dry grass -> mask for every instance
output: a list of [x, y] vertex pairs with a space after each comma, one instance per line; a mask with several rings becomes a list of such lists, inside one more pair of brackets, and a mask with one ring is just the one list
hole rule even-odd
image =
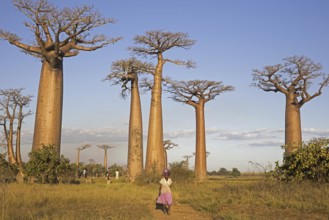
[[[329, 219], [329, 188], [327, 184], [301, 183], [280, 184], [276, 182], [267, 180], [259, 176], [245, 176], [237, 178], [224, 178], [212, 177], [207, 183], [200, 183], [180, 184], [174, 181], [172, 188], [174, 193], [174, 200], [188, 204], [196, 210], [207, 213], [212, 216], [212, 220], [219, 219], [311, 219]], [[38, 185], [18, 184], [0, 185], [0, 202], [1, 206], [0, 215], [1, 220], [39, 220], [50, 219], [54, 220], [61, 219], [69, 220], [74, 219], [109, 219], [113, 220], [120, 219], [126, 220], [133, 219], [153, 219], [149, 207], [154, 201], [158, 188], [156, 184], [143, 187], [123, 182], [115, 182], [109, 185], [103, 180], [97, 180], [96, 184], [64, 185]]]
[[187, 187], [179, 187], [179, 193], [185, 195], [178, 198], [182, 201], [189, 204], [199, 211], [210, 212], [214, 219], [304, 219], [329, 219], [329, 188], [327, 184], [304, 183], [293, 183], [285, 184], [267, 180], [258, 176], [249, 176], [233, 179], [217, 178], [213, 178], [206, 183], [200, 184], [192, 184]]
[[[56, 185], [52, 186], [46, 185], [40, 185], [12, 184], [7, 186], [5, 198], [5, 212], [0, 215], [4, 220], [15, 219], [63, 219], [67, 220], [76, 219], [125, 219], [151, 219], [150, 213], [147, 207], [150, 200], [151, 194], [145, 193], [141, 187], [136, 187], [131, 184], [123, 183], [116, 183], [109, 185], [99, 183], [94, 184], [68, 185]], [[0, 198], [4, 198], [2, 194]]]

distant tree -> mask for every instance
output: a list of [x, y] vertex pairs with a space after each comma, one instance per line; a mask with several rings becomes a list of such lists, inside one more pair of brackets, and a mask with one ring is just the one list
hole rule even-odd
[[241, 175], [241, 172], [237, 169], [239, 168], [233, 168], [231, 172], [231, 173], [233, 177], [237, 177]]
[[164, 152], [165, 164], [165, 168], [169, 167], [168, 166], [168, 162], [167, 151], [173, 148], [178, 146], [179, 145], [174, 143], [170, 140], [164, 140], [163, 145], [164, 145], [163, 148]]
[[216, 173], [219, 175], [228, 175], [229, 173], [229, 171], [225, 168], [220, 168], [218, 172]]
[[[8, 89], [4, 90], [0, 90], [0, 125], [3, 126], [3, 130], [5, 142], [8, 154], [8, 160], [10, 164], [17, 164], [21, 166], [23, 162], [21, 158], [21, 131], [24, 118], [25, 118], [33, 113], [28, 109], [25, 113], [22, 109], [29, 107], [32, 97], [31, 95], [23, 95], [22, 93], [23, 89]], [[16, 145], [16, 149], [14, 151], [14, 145]], [[16, 138], [16, 144], [13, 143]]]
[[108, 160], [107, 154], [107, 150], [115, 147], [113, 146], [109, 146], [111, 145], [102, 144], [104, 145], [98, 145], [96, 146], [102, 149], [104, 149], [104, 168], [107, 169], [107, 158]]
[[86, 169], [87, 175], [88, 176], [92, 177], [96, 177], [100, 175], [104, 175], [106, 172], [106, 171], [105, 167], [101, 164], [95, 163], [94, 161], [90, 163], [83, 166], [83, 169]]
[[[141, 62], [135, 58], [131, 58], [126, 60], [120, 60], [112, 63], [111, 72], [104, 80], [108, 80], [115, 85], [120, 84], [122, 89], [121, 94], [124, 99], [128, 90], [131, 92], [130, 110], [128, 144], [128, 175], [130, 180], [134, 181], [135, 177], [143, 172], [143, 137], [142, 116], [141, 103], [140, 99], [139, 84], [139, 79], [138, 75], [147, 73], [151, 73], [154, 71], [154, 67], [151, 63]], [[130, 83], [130, 86], [126, 85]]]
[[145, 32], [145, 35], [139, 35], [134, 38], [135, 43], [143, 46], [130, 48], [135, 54], [143, 56], [149, 56], [158, 60], [153, 74], [153, 80], [149, 120], [148, 135], [145, 170], [152, 173], [152, 169], [155, 167], [157, 173], [160, 174], [165, 166], [163, 146], [163, 129], [162, 106], [162, 93], [163, 67], [165, 63], [169, 62], [180, 65], [184, 65], [188, 67], [192, 67], [193, 63], [189, 61], [171, 60], [163, 57], [163, 53], [174, 48], [178, 48], [189, 49], [196, 41], [189, 39], [187, 34], [179, 32], [174, 33], [157, 30]]
[[77, 168], [76, 173], [78, 177], [79, 175], [79, 171], [80, 171], [79, 167], [80, 163], [80, 151], [90, 147], [92, 146], [89, 144], [85, 144], [83, 145], [82, 145], [76, 148], [77, 152], [77, 156], [76, 167]]
[[195, 171], [197, 180], [204, 181], [207, 177], [207, 170], [206, 159], [207, 155], [206, 146], [205, 118], [204, 107], [206, 102], [213, 100], [217, 96], [224, 92], [231, 91], [235, 89], [231, 86], [226, 86], [221, 82], [202, 80], [192, 80], [188, 81], [173, 81], [168, 84], [166, 91], [171, 94], [170, 98], [171, 98], [175, 101], [183, 103], [190, 105], [195, 108], [196, 118], [196, 143], [195, 166]]
[[116, 164], [113, 164], [113, 165], [109, 167], [109, 170], [110, 174], [112, 177], [115, 176], [115, 172], [118, 170], [119, 171], [119, 175], [122, 176], [126, 175], [125, 174], [125, 170], [124, 167], [120, 166]]
[[185, 165], [188, 170], [189, 168], [189, 159], [194, 156], [190, 155], [184, 155], [183, 157], [185, 160]]
[[[284, 63], [280, 64], [265, 66], [262, 71], [257, 69], [253, 70], [253, 81], [252, 85], [266, 92], [279, 92], [283, 94], [286, 100], [285, 109], [285, 152], [289, 154], [295, 151], [301, 146], [302, 142], [301, 119], [301, 107], [307, 102], [320, 95], [321, 95], [323, 88], [329, 85], [329, 74], [325, 74], [321, 72], [322, 68], [322, 64], [316, 64], [310, 59], [304, 56], [294, 56], [283, 59]], [[319, 82], [317, 91], [311, 94], [311, 90], [313, 82]]]
[[30, 19], [31, 22], [25, 22], [25, 26], [35, 35], [35, 42], [32, 44], [24, 44], [20, 37], [14, 34], [0, 29], [0, 39], [6, 40], [11, 44], [19, 48], [25, 53], [41, 59], [42, 65], [37, 104], [33, 144], [32, 149], [37, 149], [43, 146], [52, 145], [56, 145], [58, 153], [60, 152], [62, 117], [63, 93], [63, 59], [66, 57], [72, 57], [78, 55], [80, 51], [93, 51], [116, 42], [121, 38], [108, 38], [103, 35], [97, 35], [91, 36], [90, 33], [93, 29], [110, 23], [114, 23], [113, 19], [103, 18], [100, 13], [89, 6], [76, 7], [72, 9], [66, 8], [60, 10], [46, 0], [13, 0], [14, 6]]

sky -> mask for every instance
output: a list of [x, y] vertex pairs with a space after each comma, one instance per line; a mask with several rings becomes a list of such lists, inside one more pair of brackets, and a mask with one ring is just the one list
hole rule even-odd
[[[80, 162], [89, 163], [91, 159], [97, 163], [103, 163], [104, 151], [96, 146], [104, 143], [115, 147], [108, 152], [108, 165], [116, 164], [124, 166], [127, 162], [127, 150], [129, 107], [129, 96], [125, 101], [120, 96], [120, 88], [102, 80], [109, 74], [112, 62], [132, 57], [128, 47], [134, 46], [133, 38], [151, 30], [158, 30], [187, 33], [190, 39], [197, 40], [190, 50], [172, 49], [164, 54], [165, 58], [196, 61], [196, 69], [188, 69], [168, 63], [164, 66], [163, 75], [178, 80], [201, 80], [222, 81], [224, 85], [232, 85], [236, 90], [223, 93], [205, 105], [206, 134], [208, 156], [207, 161], [208, 171], [237, 168], [244, 172], [251, 172], [256, 170], [249, 161], [268, 167], [274, 167], [276, 161], [281, 162], [283, 156], [285, 99], [282, 93], [267, 93], [252, 86], [252, 70], [261, 69], [265, 66], [283, 63], [283, 59], [290, 56], [305, 56], [323, 65], [323, 72], [329, 73], [329, 0], [288, 0], [265, 1], [261, 0], [205, 0], [169, 0], [165, 1], [143, 0], [136, 1], [116, 0], [48, 0], [60, 8], [87, 5], [93, 5], [106, 17], [114, 18], [116, 22], [96, 29], [94, 33], [102, 33], [111, 37], [123, 37], [122, 41], [93, 52], [81, 52], [78, 56], [64, 59], [64, 94], [61, 153], [72, 161], [76, 161], [76, 148], [88, 143], [93, 146], [80, 152]], [[24, 88], [23, 94], [34, 95], [29, 109], [35, 113], [41, 62], [35, 58], [22, 53], [19, 49], [5, 41], [0, 40], [0, 89]], [[192, 156], [195, 151], [195, 112], [191, 106], [175, 102], [163, 93], [163, 103], [164, 139], [175, 142], [178, 146], [168, 151], [168, 163], [181, 162], [186, 154]], [[318, 137], [329, 137], [329, 118], [327, 114], [329, 107], [329, 88], [325, 88], [322, 95], [305, 104], [301, 110], [303, 141]], [[23, 22], [28, 20], [12, 4], [10, 0], [0, 0], [0, 28], [17, 34], [27, 43], [33, 42], [33, 34], [25, 27]], [[27, 161], [32, 144], [35, 114], [26, 118], [23, 126], [22, 147], [22, 159]], [[150, 94], [142, 94], [142, 103], [144, 139], [144, 153], [146, 152]], [[194, 167], [194, 156], [190, 160], [190, 169]], [[155, 63], [154, 59], [146, 60]]]

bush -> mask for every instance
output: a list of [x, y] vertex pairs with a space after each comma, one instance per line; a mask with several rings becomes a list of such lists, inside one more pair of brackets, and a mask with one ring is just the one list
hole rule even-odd
[[18, 173], [18, 167], [15, 165], [10, 164], [5, 158], [5, 154], [0, 154], [0, 182], [6, 183], [10, 182], [14, 182]]
[[[189, 170], [186, 166], [184, 161], [180, 162], [175, 162], [170, 164], [170, 178], [175, 182], [187, 182], [193, 180], [194, 180], [195, 176], [193, 171]], [[162, 177], [161, 175], [158, 175], [154, 165], [151, 172], [147, 172], [145, 171], [141, 174], [136, 177], [135, 182], [138, 185], [146, 185], [154, 183], [158, 184]]]
[[155, 183], [159, 183], [161, 176], [157, 174], [156, 167], [157, 166], [153, 166], [152, 171], [150, 172], [144, 171], [139, 175], [136, 176], [134, 183], [136, 183], [138, 185], [147, 185]]
[[283, 165], [280, 166], [278, 162], [276, 162], [276, 165], [274, 177], [279, 180], [284, 181], [294, 181], [311, 180], [317, 182], [329, 182], [329, 139], [323, 138], [313, 139], [308, 143], [304, 144], [295, 152], [289, 154], [285, 154], [283, 160]]
[[233, 168], [231, 174], [234, 178], [235, 177], [241, 176], [241, 175], [240, 171], [236, 168]]
[[64, 183], [68, 182], [72, 182], [72, 178], [74, 177], [74, 170], [69, 163], [69, 159], [65, 158], [63, 155], [59, 156], [56, 150], [52, 144], [48, 146], [44, 146], [40, 149], [33, 151], [29, 154], [30, 160], [26, 163], [25, 170], [26, 176], [33, 179], [33, 182], [43, 183], [48, 183], [52, 184], [57, 183], [61, 181]]
[[188, 169], [185, 164], [183, 160], [182, 162], [175, 162], [170, 164], [170, 177], [176, 182], [187, 182], [193, 180], [195, 177], [194, 172]]

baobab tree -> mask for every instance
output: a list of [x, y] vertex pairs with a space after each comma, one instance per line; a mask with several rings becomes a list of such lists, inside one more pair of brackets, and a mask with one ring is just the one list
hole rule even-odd
[[[283, 94], [286, 100], [285, 105], [285, 153], [289, 154], [297, 150], [302, 144], [301, 115], [301, 107], [306, 103], [321, 94], [323, 88], [329, 85], [329, 74], [325, 74], [321, 72], [322, 68], [321, 64], [314, 63], [311, 59], [304, 56], [295, 56], [291, 57], [283, 58], [284, 64], [269, 65], [260, 70], [257, 69], [253, 70], [253, 81], [252, 85], [266, 92], [278, 92]], [[315, 90], [312, 86], [316, 80], [318, 82], [318, 86]], [[315, 92], [310, 92], [312, 88]]]
[[[32, 99], [31, 95], [22, 95], [23, 88], [19, 89], [12, 89], [0, 90], [0, 123], [3, 127], [3, 132], [8, 155], [8, 162], [11, 164], [17, 164], [21, 166], [23, 162], [21, 156], [21, 133], [23, 121], [26, 117], [32, 114], [31, 110], [23, 111], [24, 108], [28, 107]], [[16, 136], [16, 143], [14, 144], [15, 136]], [[14, 152], [14, 145], [16, 146]]]
[[207, 168], [206, 159], [207, 155], [206, 146], [205, 119], [205, 114], [204, 109], [205, 103], [213, 99], [217, 96], [224, 92], [231, 91], [235, 89], [231, 86], [222, 85], [224, 84], [219, 81], [195, 80], [188, 81], [173, 81], [168, 84], [166, 91], [170, 93], [170, 97], [175, 101], [187, 104], [195, 108], [196, 118], [196, 143], [195, 166], [195, 174], [198, 181], [204, 181], [207, 177]]
[[166, 63], [170, 62], [179, 65], [183, 65], [187, 67], [193, 67], [194, 63], [190, 61], [172, 60], [164, 57], [164, 52], [174, 48], [178, 48], [189, 49], [196, 41], [189, 39], [187, 33], [175, 32], [166, 32], [158, 30], [145, 32], [145, 35], [138, 35], [134, 38], [135, 44], [143, 46], [137, 46], [129, 48], [136, 54], [143, 56], [149, 56], [157, 59], [156, 67], [153, 73], [153, 85], [151, 93], [151, 99], [149, 120], [147, 146], [145, 170], [150, 173], [153, 168], [160, 175], [165, 166], [163, 146], [163, 128], [162, 105], [162, 90], [163, 68]]
[[76, 148], [77, 152], [77, 159], [76, 163], [77, 169], [77, 174], [79, 174], [79, 170], [80, 156], [80, 151], [90, 147], [92, 146], [89, 144], [85, 144], [83, 145], [82, 145]]
[[192, 155], [185, 155], [182, 157], [186, 160], [184, 161], [185, 163], [186, 169], [189, 169], [189, 159], [193, 157]]
[[137, 175], [141, 174], [143, 170], [143, 137], [142, 114], [140, 97], [139, 86], [139, 79], [138, 75], [148, 73], [153, 73], [154, 67], [151, 63], [141, 62], [135, 58], [131, 58], [126, 60], [121, 60], [113, 62], [111, 68], [111, 73], [103, 80], [109, 80], [112, 84], [116, 85], [120, 84], [122, 89], [121, 96], [125, 98], [129, 90], [131, 94], [130, 107], [129, 129], [128, 136], [128, 175], [130, 180], [133, 181]]
[[114, 22], [112, 18], [103, 18], [99, 12], [90, 6], [75, 7], [74, 9], [66, 8], [60, 10], [46, 0], [13, 0], [14, 6], [30, 19], [30, 22], [25, 22], [25, 26], [35, 35], [35, 43], [26, 45], [18, 35], [7, 31], [0, 30], [0, 39], [6, 40], [11, 44], [17, 47], [27, 54], [34, 56], [42, 61], [41, 75], [39, 85], [35, 122], [34, 134], [32, 150], [40, 148], [43, 146], [54, 145], [56, 146], [58, 153], [60, 153], [63, 95], [63, 59], [67, 57], [72, 57], [78, 55], [80, 51], [93, 51], [104, 47], [109, 44], [117, 42], [121, 38], [109, 38], [103, 35], [90, 35], [91, 31], [96, 28]]
[[164, 154], [165, 164], [165, 168], [167, 168], [168, 164], [168, 162], [167, 151], [173, 148], [178, 146], [178, 144], [174, 143], [170, 140], [164, 140], [163, 145]]
[[104, 149], [104, 167], [106, 171], [107, 168], [107, 158], [108, 160], [107, 154], [107, 150], [115, 147], [113, 146], [109, 146], [111, 145], [102, 144], [104, 145], [98, 145], [96, 146], [102, 149]]

